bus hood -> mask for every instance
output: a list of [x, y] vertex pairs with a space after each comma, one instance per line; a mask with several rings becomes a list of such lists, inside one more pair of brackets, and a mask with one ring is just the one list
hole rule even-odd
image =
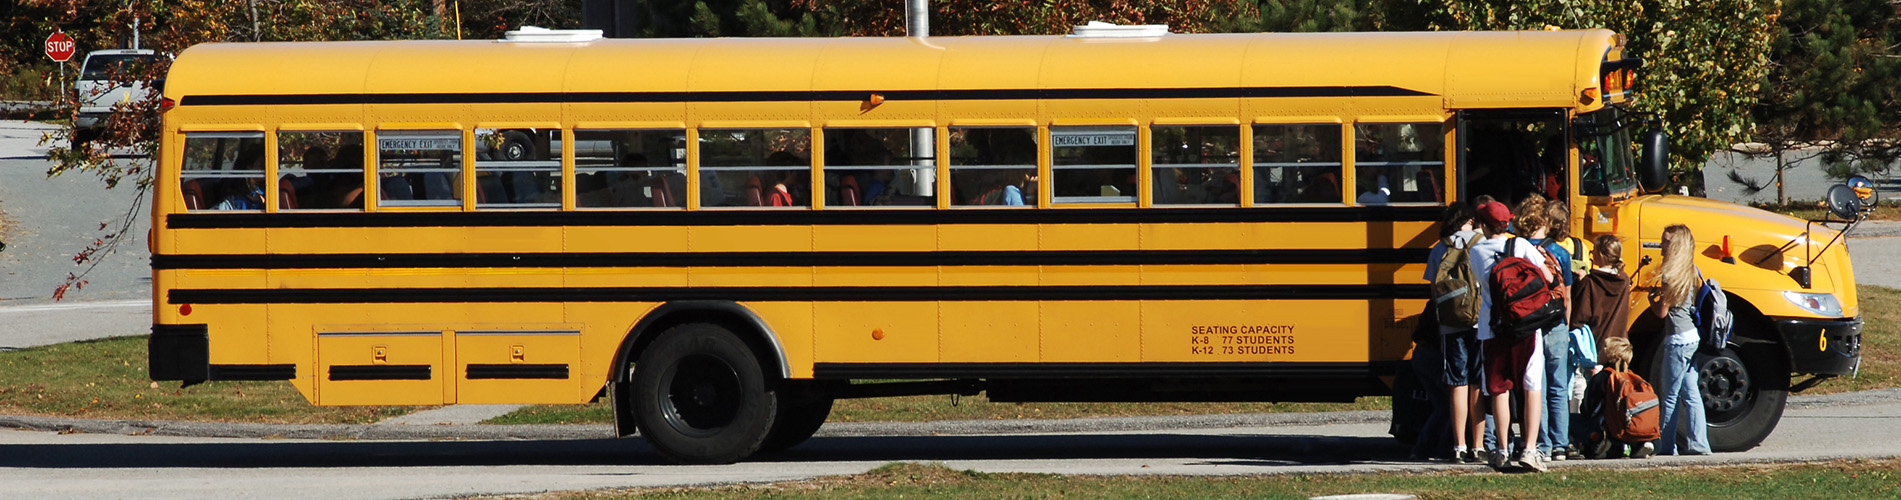
[[[1665, 226], [1679, 223], [1689, 225], [1697, 243], [1697, 266], [1706, 277], [1717, 279], [1726, 290], [1746, 299], [1767, 315], [1785, 317], [1829, 317], [1795, 306], [1792, 299], [1784, 298], [1783, 292], [1833, 294], [1843, 310], [1839, 317], [1854, 317], [1858, 315], [1852, 270], [1840, 224], [1829, 227], [1750, 207], [1698, 197], [1655, 195], [1636, 198], [1626, 212], [1634, 210], [1640, 222], [1638, 240], [1644, 243], [1641, 255], [1660, 255], [1657, 246]], [[1805, 290], [1795, 276], [1802, 265], [1810, 267], [1811, 282]], [[1660, 263], [1654, 260], [1645, 273], [1653, 273]]]

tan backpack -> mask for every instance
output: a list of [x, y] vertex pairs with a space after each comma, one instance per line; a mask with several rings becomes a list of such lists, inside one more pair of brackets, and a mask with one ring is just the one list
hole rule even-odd
[[1463, 242], [1455, 235], [1444, 239], [1445, 250], [1438, 263], [1431, 287], [1432, 299], [1440, 324], [1460, 328], [1476, 328], [1482, 303], [1467, 252], [1481, 237], [1477, 235]]

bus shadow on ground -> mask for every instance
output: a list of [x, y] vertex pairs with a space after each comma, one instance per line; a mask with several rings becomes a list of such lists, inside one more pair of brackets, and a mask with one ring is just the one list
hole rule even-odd
[[[441, 442], [295, 442], [52, 444], [8, 445], [0, 458], [0, 467], [33, 468], [227, 468], [522, 466], [577, 465], [608, 466], [652, 466], [672, 464], [639, 439], [592, 439], [582, 440]], [[1401, 460], [1406, 450], [1388, 438], [1281, 435], [1117, 434], [1076, 434], [1072, 435], [990, 436], [839, 437], [815, 438], [794, 449], [754, 456], [749, 462], [770, 463], [864, 461], [868, 462], [994, 460], [1183, 459], [1268, 467], [1276, 465], [1305, 466]]]

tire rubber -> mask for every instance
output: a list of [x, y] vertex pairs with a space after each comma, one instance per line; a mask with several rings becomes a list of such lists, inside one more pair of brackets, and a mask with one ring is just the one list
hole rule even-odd
[[742, 460], [759, 450], [777, 415], [777, 400], [753, 351], [736, 334], [716, 324], [694, 323], [668, 328], [641, 354], [635, 364], [632, 412], [641, 436], [665, 457], [682, 464], [726, 464]]

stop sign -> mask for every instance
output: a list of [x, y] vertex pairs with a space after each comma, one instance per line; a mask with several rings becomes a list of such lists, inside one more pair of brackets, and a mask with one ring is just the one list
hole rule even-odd
[[73, 39], [61, 32], [56, 32], [48, 37], [45, 43], [45, 51], [48, 56], [57, 62], [66, 62], [76, 53], [76, 44]]

